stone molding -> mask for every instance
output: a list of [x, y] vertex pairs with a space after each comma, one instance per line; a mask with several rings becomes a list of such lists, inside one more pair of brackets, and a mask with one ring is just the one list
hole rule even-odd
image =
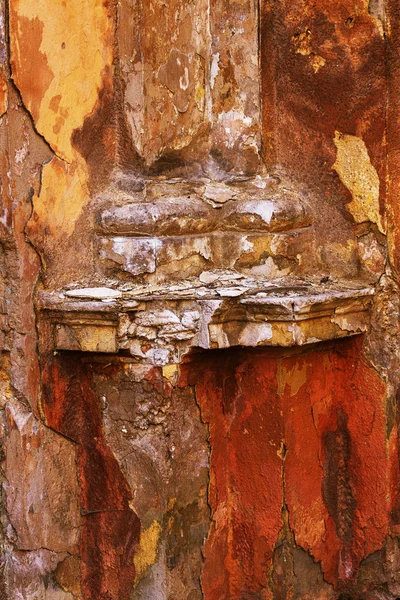
[[122, 285], [111, 288], [76, 288], [51, 292], [40, 292], [38, 298], [40, 321], [50, 327], [49, 337], [53, 351], [64, 350], [86, 352], [115, 353], [124, 350], [139, 361], [162, 366], [179, 363], [191, 348], [215, 349], [234, 347], [280, 346], [285, 347], [299, 346], [361, 334], [367, 331], [374, 289], [359, 282], [331, 283], [317, 283], [310, 280], [297, 281], [263, 282], [244, 278], [234, 273], [210, 273], [202, 273], [201, 279], [194, 279], [174, 285], [146, 286]]

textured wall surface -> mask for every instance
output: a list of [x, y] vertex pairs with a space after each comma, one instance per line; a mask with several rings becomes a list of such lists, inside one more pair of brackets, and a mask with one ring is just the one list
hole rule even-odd
[[0, 600], [397, 600], [400, 596], [400, 333], [399, 328], [400, 224], [400, 4], [398, 0], [190, 0], [34, 0], [0, 0]]

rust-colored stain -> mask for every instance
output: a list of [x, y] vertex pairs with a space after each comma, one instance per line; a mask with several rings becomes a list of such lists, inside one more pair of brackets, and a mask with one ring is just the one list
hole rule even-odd
[[267, 589], [267, 573], [282, 523], [281, 512], [283, 499], [282, 480], [282, 461], [280, 455], [283, 425], [276, 385], [276, 363], [266, 361], [261, 357], [241, 361], [239, 355], [228, 353], [219, 355], [216, 370], [208, 361], [196, 387], [197, 399], [202, 411], [202, 418], [209, 424], [211, 453], [209, 499], [213, 520], [210, 533], [204, 547], [205, 561], [202, 578], [202, 584], [206, 600], [217, 600], [224, 598], [238, 599]]
[[255, 353], [240, 351], [221, 353], [214, 359], [206, 357], [201, 365], [195, 361], [183, 369], [182, 382], [196, 383], [196, 391], [203, 418], [209, 425], [211, 452], [209, 499], [214, 522], [204, 548], [205, 561], [202, 582], [206, 600], [215, 600], [226, 597], [238, 600], [252, 594], [268, 599], [269, 581], [267, 575], [283, 523], [281, 514], [284, 506], [288, 509], [290, 527], [297, 545], [310, 553], [320, 563], [325, 579], [340, 590], [353, 591], [360, 562], [380, 548], [389, 530], [390, 492], [390, 463], [385, 440], [384, 383], [363, 359], [359, 342], [349, 341], [334, 347], [282, 358], [275, 352]]
[[354, 582], [360, 562], [381, 547], [388, 530], [390, 467], [385, 435], [386, 420], [384, 406], [385, 386], [373, 369], [364, 362], [358, 342], [346, 342], [327, 352], [313, 352], [304, 357], [282, 360], [283, 378], [289, 380], [294, 365], [303, 366], [307, 372], [307, 380], [293, 397], [287, 383], [282, 397], [285, 423], [285, 442], [287, 446], [285, 465], [285, 488], [291, 523], [297, 543], [310, 552], [321, 564], [326, 580], [344, 586]]
[[[262, 0], [260, 16], [261, 30], [261, 63], [263, 154], [270, 167], [287, 173], [310, 186], [318, 209], [316, 215], [318, 229], [324, 232], [324, 258], [329, 265], [328, 269], [344, 268], [346, 261], [338, 248], [345, 247], [352, 234], [343, 222], [343, 215], [350, 224], [352, 217], [346, 214], [348, 208], [353, 209], [357, 220], [373, 220], [382, 230], [385, 207], [386, 181], [385, 131], [386, 125], [386, 100], [385, 41], [382, 36], [381, 23], [368, 10], [369, 3], [356, 0], [340, 0], [333, 2], [282, 1], [278, 3]], [[367, 149], [370, 164], [366, 173], [362, 151], [358, 161], [353, 162], [354, 173], [352, 183], [360, 183], [365, 176], [363, 193], [353, 198], [342, 177], [332, 175], [330, 169], [337, 159], [335, 131], [361, 139]], [[381, 183], [377, 192], [377, 179]]]
[[65, 360], [55, 359], [46, 365], [44, 376], [44, 409], [48, 425], [63, 435], [76, 442], [78, 446], [78, 476], [81, 490], [80, 497], [82, 520], [80, 540], [81, 574], [81, 587], [84, 598], [103, 598], [109, 600], [128, 600], [135, 581], [134, 553], [139, 542], [140, 530], [139, 519], [130, 507], [129, 503], [132, 499], [132, 493], [117, 461], [106, 443], [101, 423], [101, 412], [98, 400], [91, 387], [91, 376], [90, 367], [82, 365], [75, 357]]

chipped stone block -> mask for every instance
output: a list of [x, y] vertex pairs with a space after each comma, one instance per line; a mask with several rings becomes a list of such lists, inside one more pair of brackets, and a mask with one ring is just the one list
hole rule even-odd
[[163, 278], [168, 278], [173, 279], [182, 278], [183, 274], [187, 277], [199, 275], [203, 270], [214, 267], [215, 252], [213, 252], [214, 235], [206, 235], [204, 236], [195, 236], [164, 238], [160, 239], [159, 247], [156, 258], [157, 274]]
[[155, 340], [157, 337], [157, 328], [155, 327], [143, 326], [138, 325], [130, 334], [130, 337], [135, 337], [144, 338], [150, 340]]
[[[283, 188], [272, 194], [268, 194], [259, 190], [254, 190], [252, 195], [249, 189], [242, 199], [236, 203], [232, 202], [223, 209], [222, 223], [224, 230], [246, 231], [250, 232], [265, 231], [271, 232], [278, 231], [286, 231], [306, 227], [312, 224], [312, 216], [301, 197]], [[280, 197], [275, 197], [276, 192]]]
[[176, 324], [180, 324], [180, 320], [176, 313], [171, 310], [166, 309], [164, 310], [156, 310], [148, 312], [142, 311], [138, 312], [136, 316], [136, 324], [147, 327], [157, 327], [165, 325]]
[[240, 233], [222, 232], [218, 232], [214, 234], [212, 241], [212, 260], [215, 267], [213, 268], [231, 269], [235, 268], [236, 261], [243, 255], [252, 250], [252, 245], [249, 243], [247, 234]]
[[159, 241], [154, 238], [134, 238], [114, 237], [112, 238], [102, 238], [99, 243], [100, 247], [99, 253], [101, 262], [106, 270], [111, 272], [120, 271], [127, 273], [134, 276], [147, 273], [154, 273], [156, 269], [156, 256], [159, 245]]
[[201, 315], [199, 311], [198, 311], [192, 310], [194, 311], [187, 311], [182, 314], [181, 318], [181, 322], [183, 326], [187, 329], [194, 330], [196, 329]]
[[7, 410], [9, 433], [6, 444], [6, 461], [5, 468], [7, 480], [6, 488], [6, 504], [10, 520], [17, 535], [19, 549], [28, 550], [45, 548], [53, 552], [64, 552], [73, 550], [78, 541], [80, 521], [79, 493], [76, 469], [76, 449], [74, 444], [38, 422], [30, 412], [16, 404], [7, 404]]
[[99, 215], [99, 227], [102, 232], [109, 234], [124, 235], [173, 236], [209, 233], [215, 228], [215, 215], [210, 207], [192, 193], [183, 194], [177, 185], [165, 188], [165, 196], [155, 201], [136, 203], [129, 203], [122, 206], [112, 207], [105, 210]]
[[203, 195], [206, 199], [212, 201], [214, 207], [215, 206], [222, 205], [236, 197], [238, 192], [232, 186], [230, 187], [222, 183], [208, 183], [205, 187]]
[[176, 341], [190, 340], [194, 337], [195, 333], [194, 331], [186, 330], [182, 326], [178, 329], [172, 330], [166, 327], [162, 328], [158, 333], [158, 339], [164, 339], [169, 340], [172, 344]]
[[64, 293], [67, 297], [84, 299], [95, 300], [102, 300], [107, 301], [115, 299], [121, 297], [122, 293], [118, 290], [115, 290], [111, 288], [101, 287], [103, 288], [80, 288], [68, 290]]
[[86, 324], [84, 325], [62, 324], [57, 324], [55, 328], [55, 347], [59, 350], [71, 350], [87, 352], [92, 352], [113, 353], [117, 352], [117, 326], [95, 325]]

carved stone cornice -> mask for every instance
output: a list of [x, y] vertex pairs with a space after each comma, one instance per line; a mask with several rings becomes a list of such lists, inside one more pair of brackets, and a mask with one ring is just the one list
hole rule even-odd
[[250, 347], [265, 346], [286, 347], [299, 346], [361, 334], [367, 330], [374, 289], [359, 282], [316, 282], [309, 279], [267, 282], [246, 278], [237, 273], [209, 273], [188, 281], [156, 286], [119, 284], [108, 288], [80, 288], [39, 293], [37, 305], [41, 323], [49, 328], [48, 338], [53, 350], [111, 353], [126, 352], [139, 361], [159, 365], [179, 363], [190, 348], [216, 349], [238, 346]]

